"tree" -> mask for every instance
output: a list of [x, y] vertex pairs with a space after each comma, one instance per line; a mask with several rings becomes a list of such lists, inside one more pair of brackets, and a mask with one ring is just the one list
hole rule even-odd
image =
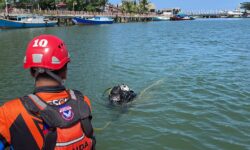
[[129, 13], [137, 13], [138, 11], [138, 9], [137, 4], [135, 0], [122, 0], [122, 10]]
[[34, 6], [38, 3], [36, 2], [37, 1], [33, 2], [30, 0], [21, 0], [17, 1], [15, 0], [11, 2], [10, 1], [8, 2], [12, 5], [14, 5], [14, 7], [18, 8], [29, 9], [27, 8], [32, 8], [34, 4]]
[[250, 2], [245, 2], [241, 3], [241, 8], [246, 10], [250, 10]]
[[147, 0], [139, 0], [139, 9], [141, 13], [145, 13], [149, 11], [148, 10], [147, 6], [149, 3], [149, 1]]
[[[15, 4], [13, 5], [17, 8], [34, 9], [39, 7], [40, 9], [44, 10], [49, 9], [51, 10], [56, 9], [56, 4], [60, 2], [63, 2], [67, 4], [67, 8], [68, 10], [83, 11], [81, 10], [88, 11], [103, 11], [105, 7], [108, 2], [108, 0], [8, 0], [6, 1], [11, 1], [11, 4]], [[0, 8], [5, 8], [5, 0], [0, 0]]]
[[54, 0], [39, 0], [38, 2], [40, 7], [42, 10], [49, 9], [51, 10], [56, 9], [56, 1]]
[[101, 8], [102, 6], [102, 11], [104, 11], [105, 7], [108, 2], [108, 0], [98, 0], [98, 4]]
[[104, 9], [106, 5], [108, 2], [108, 0], [83, 0], [82, 10], [93, 11], [104, 11]]
[[5, 1], [4, 0], [0, 0], [0, 9], [4, 9], [5, 7]]

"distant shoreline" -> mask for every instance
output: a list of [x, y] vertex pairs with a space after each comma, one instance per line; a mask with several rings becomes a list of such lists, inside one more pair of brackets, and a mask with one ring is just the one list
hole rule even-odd
[[[56, 10], [43, 10], [45, 11], [39, 10], [32, 10], [34, 11], [28, 10], [18, 9], [14, 11], [13, 11], [7, 15], [4, 11], [4, 10], [0, 11], [0, 16], [3, 16], [0, 18], [7, 18], [7, 16], [32, 15], [41, 15], [46, 17], [52, 20], [57, 20], [59, 26], [62, 25], [73, 25], [72, 19], [75, 17], [82, 17], [87, 18], [91, 17], [100, 16], [110, 17], [114, 19], [114, 23], [122, 23], [137, 22], [141, 22], [162, 21], [166, 21], [175, 15], [168, 15], [168, 16], [155, 13], [151, 13], [139, 14], [131, 13], [111, 12], [92, 12], [76, 11]], [[218, 13], [214, 14], [210, 13], [212, 14], [198, 14], [188, 15], [195, 19], [203, 19], [234, 18], [244, 18], [241, 16], [228, 16], [224, 13]], [[163, 18], [165, 17], [165, 19], [160, 19], [158, 18]]]

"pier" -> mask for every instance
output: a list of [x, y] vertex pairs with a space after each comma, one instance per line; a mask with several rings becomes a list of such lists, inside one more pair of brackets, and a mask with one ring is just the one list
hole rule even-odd
[[227, 13], [230, 11], [224, 10], [213, 10], [209, 11], [189, 11], [183, 12], [186, 14], [196, 18], [228, 18], [243, 17], [240, 15], [231, 15]]
[[[77, 17], [86, 17], [84, 18], [99, 16], [104, 16], [113, 18], [116, 23], [120, 23], [137, 22], [146, 22], [153, 21], [153, 18], [160, 15], [155, 14], [157, 13], [140, 14], [124, 13], [118, 12], [112, 13], [114, 12], [94, 12], [76, 11], [56, 10], [32, 10], [34, 11], [18, 9], [8, 13], [9, 16], [16, 16], [21, 14], [26, 15], [31, 15], [33, 14], [40, 15], [44, 16], [53, 20], [57, 20], [58, 21], [58, 25], [71, 25], [72, 23], [72, 18]], [[4, 12], [2, 12], [1, 11], [0, 16], [6, 16], [8, 15]]]

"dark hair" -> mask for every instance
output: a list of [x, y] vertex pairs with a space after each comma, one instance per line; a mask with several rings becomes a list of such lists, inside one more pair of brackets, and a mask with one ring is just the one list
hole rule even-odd
[[[49, 79], [54, 80], [54, 78], [49, 75], [45, 72], [46, 73], [41, 73], [37, 75], [36, 80], [43, 79]], [[65, 66], [64, 64], [64, 67], [58, 70], [51, 71], [53, 72], [51, 73], [57, 74], [55, 75], [61, 76], [59, 75], [66, 71], [67, 67], [67, 63]], [[30, 71], [32, 76], [34, 77], [36, 72], [36, 69], [35, 68], [31, 68]]]

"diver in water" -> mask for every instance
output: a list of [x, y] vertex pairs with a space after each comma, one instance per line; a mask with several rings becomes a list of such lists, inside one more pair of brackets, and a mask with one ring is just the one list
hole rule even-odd
[[136, 93], [127, 86], [128, 85], [123, 84], [121, 85], [119, 85], [112, 88], [110, 93], [109, 94], [109, 101], [112, 103], [118, 104], [122, 104], [127, 103], [133, 101], [133, 100], [136, 96]]

